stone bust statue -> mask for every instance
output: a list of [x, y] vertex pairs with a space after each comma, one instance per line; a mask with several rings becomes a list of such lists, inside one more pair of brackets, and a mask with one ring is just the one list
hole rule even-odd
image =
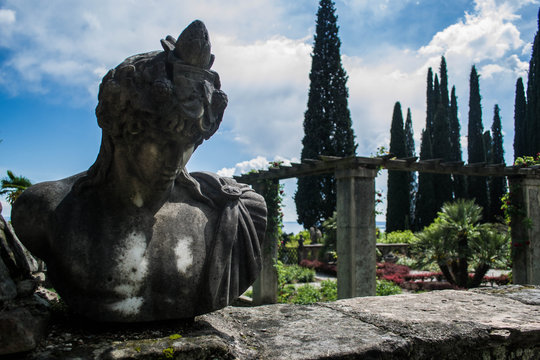
[[37, 184], [26, 190], [13, 205], [12, 223], [20, 239], [32, 253], [46, 262], [49, 276], [59, 294], [75, 312], [99, 321], [131, 322], [189, 318], [224, 307], [248, 288], [258, 275], [261, 264], [260, 245], [266, 228], [266, 207], [263, 198], [246, 185], [209, 173], [187, 173], [185, 166], [196, 147], [216, 132], [228, 102], [217, 73], [210, 69], [213, 62], [207, 30], [202, 22], [195, 21], [183, 31], [177, 40], [169, 36], [161, 42], [164, 50], [132, 56], [106, 74], [100, 86], [96, 114], [103, 135], [97, 161], [87, 171], [61, 180]]

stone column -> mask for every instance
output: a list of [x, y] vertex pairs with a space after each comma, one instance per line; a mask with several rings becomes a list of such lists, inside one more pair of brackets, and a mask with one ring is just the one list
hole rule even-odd
[[[274, 265], [277, 259], [277, 239], [274, 238], [272, 234], [276, 234], [276, 229], [267, 229], [265, 236], [261, 245], [262, 261], [262, 268], [259, 276], [253, 285], [253, 305], [272, 304], [277, 302], [277, 288], [278, 282], [276, 269]], [[264, 196], [267, 191], [265, 183], [262, 180], [252, 185], [253, 189], [258, 193]]]
[[519, 284], [540, 285], [540, 178], [526, 177], [509, 178], [510, 191], [512, 191], [512, 204], [516, 210], [511, 222], [512, 252], [513, 267], [512, 271], [514, 284]]
[[355, 169], [337, 169], [335, 174], [337, 181], [337, 243], [338, 265], [338, 299], [375, 295], [376, 285], [376, 251], [375, 218], [375, 179], [377, 171], [373, 169], [357, 168]]

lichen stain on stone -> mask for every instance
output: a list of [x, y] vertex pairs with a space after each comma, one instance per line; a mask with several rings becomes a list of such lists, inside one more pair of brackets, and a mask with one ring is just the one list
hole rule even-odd
[[142, 297], [136, 296], [143, 285], [146, 276], [148, 272], [148, 260], [145, 255], [147, 246], [145, 234], [133, 232], [122, 242], [121, 252], [117, 256], [117, 264], [116, 271], [120, 280], [121, 278], [122, 283], [114, 287], [114, 292], [126, 298], [110, 305], [111, 309], [127, 315], [136, 314], [138, 313], [144, 301]]
[[174, 252], [176, 257], [176, 265], [179, 272], [183, 273], [187, 273], [188, 268], [192, 266], [193, 262], [193, 253], [192, 255], [191, 245], [194, 239], [190, 237], [184, 237], [178, 241], [178, 245], [174, 248]]
[[132, 201], [134, 205], [140, 208], [144, 205], [144, 202], [142, 197], [140, 193], [136, 193], [133, 198]]
[[144, 301], [143, 297], [131, 297], [114, 303], [110, 305], [111, 310], [119, 312], [125, 315], [133, 315], [139, 313], [141, 307]]

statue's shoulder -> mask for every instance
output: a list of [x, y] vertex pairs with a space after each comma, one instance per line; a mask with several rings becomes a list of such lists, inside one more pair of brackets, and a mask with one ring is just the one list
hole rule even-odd
[[18, 209], [30, 210], [34, 209], [38, 211], [49, 211], [54, 209], [66, 196], [71, 190], [75, 182], [80, 178], [85, 175], [85, 172], [60, 180], [43, 182], [32, 185], [21, 194], [13, 206], [13, 211], [18, 213]]
[[11, 221], [16, 233], [21, 241], [33, 252], [39, 256], [43, 245], [51, 227], [50, 220], [56, 208], [70, 192], [73, 184], [86, 173], [82, 173], [61, 180], [44, 182], [33, 185], [25, 190], [17, 199], [13, 205], [11, 215]]
[[223, 177], [211, 172], [194, 172], [189, 174], [199, 183], [201, 193], [216, 203], [225, 203], [232, 200], [240, 200], [253, 202], [255, 207], [258, 203], [265, 208], [265, 202], [263, 197], [258, 194], [247, 184], [239, 183], [231, 177]]

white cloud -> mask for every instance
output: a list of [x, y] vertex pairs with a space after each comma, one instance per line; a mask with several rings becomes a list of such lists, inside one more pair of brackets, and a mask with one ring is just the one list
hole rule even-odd
[[[230, 177], [237, 175], [245, 174], [251, 170], [261, 170], [269, 168], [270, 161], [265, 157], [261, 156], [256, 156], [258, 157], [252, 159], [237, 163], [234, 167], [230, 168], [224, 168], [216, 172], [219, 176]], [[279, 156], [275, 156], [273, 162], [281, 162], [283, 166], [290, 166], [292, 162], [299, 162], [298, 158], [294, 158], [289, 159], [278, 155]]]
[[343, 1], [350, 10], [356, 13], [361, 14], [367, 18], [373, 18], [379, 20], [396, 13], [402, 9], [408, 5], [406, 4], [413, 2], [413, 0], [381, 0], [377, 1], [367, 0], [345, 0]]
[[[195, 4], [168, 0], [160, 2], [159, 7], [152, 3], [135, 3], [129, 0], [80, 2], [60, 0], [41, 3], [7, 0], [4, 6], [13, 10], [0, 9], [0, 24], [11, 23], [10, 31], [2, 34], [0, 45], [10, 49], [14, 55], [2, 68], [15, 71], [8, 80], [8, 87], [16, 86], [21, 91], [40, 87], [43, 78], [59, 82], [63, 85], [75, 85], [83, 89], [99, 80], [99, 76], [92, 71], [98, 68], [112, 68], [128, 56], [141, 52], [161, 49], [159, 40], [169, 34], [176, 37], [183, 28], [196, 18], [203, 17], [210, 31], [212, 40], [217, 34], [247, 41], [268, 38], [280, 32], [276, 30], [285, 25], [283, 16], [284, 2], [278, 1], [269, 2], [262, 0], [238, 2], [235, 6], [214, 0], [207, 0]], [[17, 81], [19, 76], [23, 76], [25, 81]], [[18, 16], [15, 23], [15, 12]], [[87, 96], [84, 91], [81, 96]]]
[[482, 67], [479, 72], [481, 73], [484, 78], [492, 78], [494, 74], [506, 71], [507, 69], [506, 70], [503, 66], [496, 64], [489, 64]]
[[220, 74], [223, 86], [229, 97], [229, 104], [226, 113], [227, 126], [231, 128], [235, 140], [250, 150], [252, 154], [261, 154], [270, 158], [277, 153], [292, 155], [300, 153], [300, 143], [302, 135], [302, 122], [307, 100], [307, 89], [309, 85], [310, 54], [311, 46], [306, 44], [304, 39], [294, 40], [280, 36], [253, 43], [243, 44], [235, 39], [218, 36], [214, 42], [216, 57], [215, 68]]
[[15, 23], [16, 19], [16, 15], [15, 11], [7, 9], [0, 9], [0, 26], [9, 25]]
[[[495, 61], [500, 60], [507, 56], [509, 51], [518, 51], [525, 46], [525, 42], [520, 38], [520, 33], [513, 21], [519, 17], [514, 13], [521, 5], [507, 1], [499, 2], [492, 0], [477, 0], [474, 14], [465, 13], [465, 18], [441, 31], [435, 35], [428, 45], [419, 48], [419, 54], [423, 56], [439, 56], [444, 54], [448, 63], [470, 65], [484, 61]], [[521, 1], [524, 5], [527, 1]]]
[[348, 84], [350, 96], [349, 104], [358, 146], [357, 154], [364, 156], [374, 154], [377, 148], [381, 146], [388, 146], [389, 140], [389, 131], [393, 108], [396, 101], [401, 103], [404, 118], [408, 107], [411, 110], [415, 134], [420, 134], [420, 130], [423, 125], [424, 99], [420, 94], [425, 93], [425, 74], [428, 70], [423, 68], [423, 61], [410, 52], [393, 49], [388, 49], [389, 56], [369, 63], [357, 57], [344, 57], [344, 65], [349, 76]]

